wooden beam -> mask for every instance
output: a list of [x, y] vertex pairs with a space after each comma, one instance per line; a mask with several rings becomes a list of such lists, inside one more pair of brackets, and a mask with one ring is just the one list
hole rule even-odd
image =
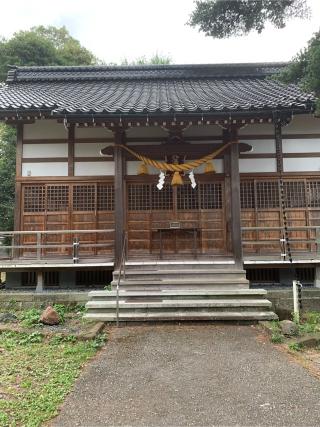
[[232, 248], [236, 265], [241, 266], [243, 265], [242, 243], [241, 232], [241, 215], [240, 192], [239, 156], [238, 135], [238, 129], [236, 126], [232, 126], [223, 131], [223, 138], [225, 142], [229, 141], [233, 142], [230, 148], [230, 170], [231, 192], [230, 196], [231, 200], [231, 225], [230, 229], [232, 237]]
[[68, 129], [68, 176], [74, 176], [74, 153], [75, 133], [75, 126], [74, 124], [70, 124], [70, 126]]
[[274, 127], [275, 135], [276, 155], [277, 172], [281, 173], [282, 171], [283, 173], [283, 158], [282, 137], [282, 124], [281, 120], [275, 122]]
[[125, 139], [126, 137], [125, 130], [121, 128], [114, 129], [114, 136], [115, 144], [114, 151], [115, 173], [114, 179], [115, 199], [115, 247], [114, 251], [115, 261], [115, 267], [118, 268], [120, 267], [123, 243], [125, 222], [125, 205], [124, 201], [125, 193], [125, 184], [124, 180], [125, 172], [125, 162], [123, 154], [123, 150], [118, 146], [121, 144], [125, 144]]
[[231, 225], [232, 221], [231, 212], [231, 180], [230, 175], [231, 171], [230, 164], [230, 150], [227, 150], [224, 154], [224, 163], [225, 185], [225, 209], [226, 231], [226, 237], [227, 235], [226, 248], [228, 253], [232, 253], [232, 248]]

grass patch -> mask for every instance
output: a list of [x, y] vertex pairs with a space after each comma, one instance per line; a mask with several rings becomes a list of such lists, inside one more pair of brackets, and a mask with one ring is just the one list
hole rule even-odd
[[320, 312], [314, 311], [308, 311], [310, 312], [303, 313], [300, 324], [298, 325], [299, 327], [299, 334], [302, 335], [310, 333], [313, 333], [320, 332]]
[[271, 338], [270, 338], [272, 343], [277, 344], [281, 343], [284, 341], [284, 337], [282, 333], [281, 332], [280, 324], [279, 321], [272, 321], [271, 323], [270, 321], [271, 334]]
[[21, 323], [22, 326], [28, 328], [32, 328], [32, 327], [41, 325], [40, 320], [41, 310], [35, 308], [31, 308], [33, 309], [26, 310], [22, 312], [20, 317]]
[[91, 341], [82, 342], [76, 340], [74, 336], [62, 337], [55, 336], [47, 341], [41, 332], [34, 332], [30, 334], [10, 332], [0, 333], [0, 351], [1, 355], [0, 374], [0, 426], [27, 426], [34, 427], [39, 426], [57, 414], [57, 408], [63, 401], [66, 395], [70, 390], [84, 363], [95, 354], [98, 349], [104, 344], [106, 337], [102, 335]]
[[303, 349], [303, 345], [301, 343], [293, 342], [288, 345], [289, 350], [297, 352], [298, 351], [302, 351]]

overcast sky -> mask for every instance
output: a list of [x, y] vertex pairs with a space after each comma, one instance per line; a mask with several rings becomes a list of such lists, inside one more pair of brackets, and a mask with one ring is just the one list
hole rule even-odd
[[120, 62], [126, 57], [129, 61], [141, 56], [151, 57], [155, 52], [170, 56], [174, 63], [212, 63], [286, 61], [291, 59], [307, 42], [320, 27], [320, 0], [308, 0], [312, 10], [312, 18], [308, 20], [292, 20], [285, 29], [276, 30], [271, 27], [259, 35], [255, 33], [247, 37], [232, 38], [227, 40], [216, 40], [206, 37], [193, 28], [185, 25], [193, 8], [193, 0], [53, 0], [14, 0], [14, 2], [3, 1], [1, 5], [0, 26], [0, 36], [9, 37], [16, 31], [29, 28], [36, 25], [45, 25], [66, 26], [70, 33], [97, 56], [107, 62]]

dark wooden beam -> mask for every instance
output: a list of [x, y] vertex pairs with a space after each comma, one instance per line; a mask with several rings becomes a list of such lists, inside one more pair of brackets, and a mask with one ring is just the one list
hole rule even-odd
[[125, 139], [126, 137], [125, 130], [121, 128], [114, 129], [114, 140], [115, 144], [114, 151], [115, 173], [114, 179], [115, 199], [115, 247], [114, 251], [115, 261], [115, 267], [119, 268], [120, 266], [123, 244], [125, 224], [125, 184], [124, 180], [125, 172], [125, 161], [123, 153], [123, 149], [118, 146], [121, 144], [125, 144]]
[[21, 183], [17, 181], [21, 177], [22, 173], [22, 163], [23, 141], [23, 124], [19, 124], [17, 127], [16, 144], [16, 171], [15, 194], [15, 199], [14, 222], [14, 230], [20, 230], [21, 214], [21, 206], [22, 202], [21, 197]]
[[231, 225], [230, 229], [232, 237], [232, 248], [236, 265], [241, 266], [243, 265], [242, 245], [241, 226], [241, 215], [240, 192], [239, 156], [238, 128], [235, 126], [230, 126], [229, 128], [223, 131], [223, 138], [225, 142], [229, 141], [233, 142], [230, 148], [230, 170], [231, 192], [230, 196], [231, 200]]
[[[21, 227], [21, 221], [22, 197], [22, 184], [18, 180], [22, 174], [22, 164], [23, 142], [23, 124], [19, 124], [16, 129], [17, 134], [16, 137], [16, 170], [15, 193], [15, 198], [14, 221], [14, 231], [20, 231]], [[12, 245], [17, 245], [21, 242], [15, 237], [12, 241]], [[19, 250], [15, 248], [14, 253], [14, 257], [19, 257]]]
[[274, 125], [275, 135], [276, 155], [277, 172], [281, 173], [282, 171], [283, 173], [283, 158], [282, 137], [282, 124], [281, 119], [275, 121]]
[[74, 124], [70, 124], [69, 128], [68, 129], [68, 176], [74, 176], [74, 155], [75, 135], [75, 128]]

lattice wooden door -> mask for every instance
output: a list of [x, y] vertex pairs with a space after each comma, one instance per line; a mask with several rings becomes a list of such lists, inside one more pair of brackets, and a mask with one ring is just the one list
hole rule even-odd
[[[224, 186], [222, 180], [212, 183], [199, 183], [195, 190], [188, 184], [173, 188], [167, 184], [160, 192], [154, 183], [143, 184], [139, 183], [129, 183], [127, 187], [127, 220], [129, 243], [129, 255], [142, 255], [159, 256], [161, 245], [164, 256], [177, 256], [187, 254], [194, 254], [194, 234], [196, 229], [197, 239], [197, 254], [224, 254], [226, 250], [226, 229], [224, 195]], [[178, 229], [170, 229], [171, 223], [177, 223]]]

